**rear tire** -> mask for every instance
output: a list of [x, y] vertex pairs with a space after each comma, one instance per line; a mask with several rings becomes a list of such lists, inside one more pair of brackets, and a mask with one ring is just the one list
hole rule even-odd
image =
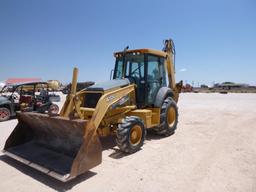
[[10, 119], [11, 115], [11, 113], [9, 109], [5, 107], [0, 107], [0, 122], [6, 121]]
[[167, 97], [164, 101], [161, 108], [160, 121], [160, 125], [155, 129], [157, 134], [167, 136], [174, 134], [177, 127], [178, 119], [178, 109], [176, 103], [171, 97]]
[[129, 153], [133, 153], [137, 151], [141, 148], [143, 144], [145, 139], [146, 131], [144, 125], [144, 124], [140, 118], [135, 116], [126, 116], [118, 126], [116, 136], [117, 134], [116, 142], [119, 148], [124, 152]]

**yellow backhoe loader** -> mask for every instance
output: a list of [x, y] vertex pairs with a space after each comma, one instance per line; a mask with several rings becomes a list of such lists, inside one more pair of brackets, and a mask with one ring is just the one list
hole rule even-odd
[[67, 97], [59, 116], [53, 116], [28, 112], [18, 114], [18, 123], [6, 142], [3, 150], [5, 154], [59, 180], [65, 182], [85, 172], [101, 163], [102, 159], [102, 149], [99, 137], [111, 135], [115, 135], [117, 146], [125, 153], [133, 153], [139, 150], [143, 144], [147, 129], [152, 129], [158, 134], [166, 136], [173, 134], [177, 126], [178, 119], [177, 102], [182, 82], [175, 84], [174, 59], [175, 51], [172, 39], [164, 41], [164, 47], [162, 51], [147, 49], [128, 50], [128, 47], [123, 51], [114, 53], [116, 61], [112, 80], [102, 83], [98, 83], [76, 93], [78, 69], [74, 68], [71, 92]]

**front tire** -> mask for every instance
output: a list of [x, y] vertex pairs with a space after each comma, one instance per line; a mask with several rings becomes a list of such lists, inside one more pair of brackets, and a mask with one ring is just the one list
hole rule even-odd
[[117, 144], [121, 151], [128, 153], [133, 153], [137, 151], [141, 148], [143, 144], [145, 139], [146, 131], [144, 125], [144, 124], [140, 118], [135, 116], [126, 116], [118, 126], [116, 136], [117, 136], [116, 141]]
[[160, 124], [156, 129], [157, 134], [167, 136], [174, 134], [177, 127], [178, 119], [178, 109], [176, 103], [171, 97], [167, 97], [164, 101], [161, 108], [160, 120]]
[[9, 109], [5, 107], [0, 107], [0, 122], [9, 120], [11, 116], [11, 113]]

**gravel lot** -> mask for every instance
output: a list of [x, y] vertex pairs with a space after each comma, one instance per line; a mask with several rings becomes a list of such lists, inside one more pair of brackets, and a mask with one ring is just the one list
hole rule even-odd
[[[0, 191], [65, 191], [69, 190], [76, 191], [131, 191], [133, 192], [150, 191], [154, 192], [159, 191], [198, 191], [203, 192], [210, 191], [214, 192], [218, 191], [225, 192], [227, 191], [256, 192], [256, 94], [192, 94], [181, 94], [179, 105], [179, 121], [178, 128], [175, 134], [170, 137], [163, 138], [148, 134], [147, 139], [141, 151], [131, 155], [124, 155], [117, 150], [112, 138], [107, 138], [102, 141], [103, 145], [103, 163], [90, 171], [74, 180], [67, 183], [62, 183], [7, 157], [0, 153]], [[6, 139], [17, 123], [16, 119], [0, 123], [0, 143], [2, 149]]]

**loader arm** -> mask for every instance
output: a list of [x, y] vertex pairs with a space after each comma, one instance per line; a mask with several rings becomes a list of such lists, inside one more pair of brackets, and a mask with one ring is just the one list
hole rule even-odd
[[70, 113], [71, 112], [72, 112], [75, 105], [75, 101], [74, 101], [76, 94], [77, 85], [78, 73], [78, 68], [74, 68], [73, 70], [72, 83], [71, 90], [70, 94], [67, 95], [66, 100], [61, 110], [60, 115], [60, 116], [64, 117], [68, 117]]
[[[91, 119], [90, 120], [88, 125], [87, 126], [88, 129], [93, 128], [95, 132], [100, 124], [105, 115], [111, 106], [117, 102], [125, 96], [129, 94], [134, 91], [135, 91], [135, 85], [129, 85], [129, 86], [104, 94], [100, 99], [93, 114]], [[89, 127], [89, 124], [93, 125], [91, 126], [93, 127]]]
[[[84, 141], [74, 161], [74, 163], [71, 170], [71, 177], [82, 173], [89, 169], [88, 165], [92, 166], [94, 162], [98, 162], [96, 160], [88, 158], [88, 157], [92, 157], [96, 159], [101, 159], [101, 151], [99, 148], [99, 139], [97, 134], [97, 130], [102, 120], [107, 112], [113, 104], [114, 104], [127, 95], [134, 91], [135, 91], [135, 85], [129, 85], [129, 86], [104, 94], [100, 99], [92, 116], [92, 117], [87, 124], [86, 123], [85, 130]], [[97, 156], [94, 154], [98, 154]]]

